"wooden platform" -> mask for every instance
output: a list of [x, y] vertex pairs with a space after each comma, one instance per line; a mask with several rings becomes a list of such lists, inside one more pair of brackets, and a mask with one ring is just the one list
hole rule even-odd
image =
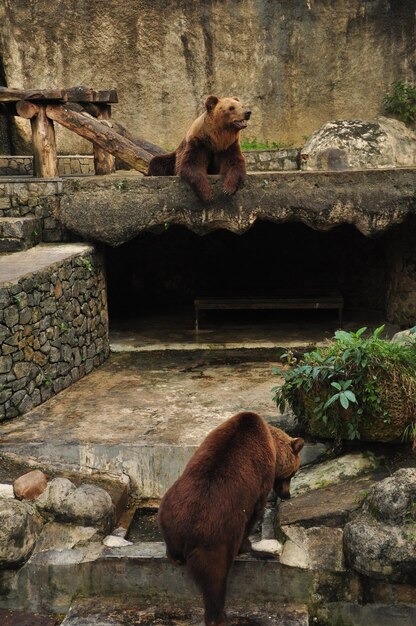
[[338, 310], [339, 325], [342, 326], [342, 314], [344, 303], [344, 299], [340, 293], [335, 292], [330, 294], [319, 294], [299, 297], [287, 296], [262, 298], [246, 297], [210, 297], [198, 298], [194, 300], [195, 320], [195, 330], [199, 331], [199, 313], [203, 310], [312, 310], [323, 309], [327, 310], [331, 309]]

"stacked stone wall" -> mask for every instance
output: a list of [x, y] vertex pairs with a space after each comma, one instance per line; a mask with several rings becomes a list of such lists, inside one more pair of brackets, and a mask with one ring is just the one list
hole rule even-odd
[[14, 181], [0, 181], [0, 217], [35, 217], [40, 220], [42, 241], [51, 242], [68, 241], [69, 233], [64, 229], [55, 217], [55, 213], [59, 205], [62, 188], [62, 181], [58, 180]]
[[[74, 176], [83, 175], [94, 175], [94, 160], [92, 155], [64, 155], [58, 157], [58, 169], [59, 175], [63, 176], [70, 175]], [[0, 176], [11, 176], [20, 175], [33, 176], [33, 156], [0, 156]]]
[[0, 419], [11, 418], [24, 413], [64, 389], [102, 363], [109, 353], [107, 299], [103, 260], [92, 246], [84, 246], [85, 251], [38, 272], [27, 274], [12, 284], [0, 283], [0, 343], [2, 347], [0, 359]]
[[[290, 171], [299, 169], [299, 149], [295, 148], [290, 148], [286, 149], [274, 149], [252, 150], [243, 151], [246, 161], [248, 171]], [[93, 156], [85, 155], [67, 155], [65, 156], [58, 156], [58, 172], [62, 176], [95, 175]], [[29, 176], [33, 175], [33, 158], [30, 156], [0, 156], [0, 176], [19, 176], [24, 175]], [[123, 163], [117, 163], [121, 170], [124, 168]]]

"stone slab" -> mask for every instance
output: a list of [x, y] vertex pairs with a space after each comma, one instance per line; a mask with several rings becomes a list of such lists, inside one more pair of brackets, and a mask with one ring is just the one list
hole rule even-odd
[[374, 236], [403, 221], [410, 215], [415, 213], [414, 192], [415, 168], [399, 169], [338, 172], [308, 172], [250, 173], [243, 188], [235, 196], [227, 197], [222, 190], [222, 180], [217, 176], [210, 177], [214, 192], [214, 200], [207, 205], [199, 201], [192, 190], [178, 177], [145, 177], [126, 173], [103, 177], [88, 177], [65, 181], [57, 217], [66, 228], [89, 240], [96, 240], [115, 246], [132, 239], [142, 231], [169, 223], [184, 225], [197, 234], [203, 234], [221, 228], [240, 234], [246, 232], [257, 219], [276, 222], [299, 221], [317, 230], [328, 230], [339, 224], [354, 224], [365, 236]]
[[[190, 605], [181, 606], [181, 601], [175, 608], [160, 602], [156, 607], [148, 606], [142, 601], [138, 600], [114, 598], [97, 598], [93, 600], [79, 600], [74, 602], [61, 626], [153, 626], [154, 624], [170, 626], [200, 626], [203, 619], [202, 610]], [[257, 609], [232, 606], [227, 610], [227, 625], [232, 626], [308, 626], [308, 611], [306, 605], [296, 605], [282, 606], [270, 604]]]
[[5, 286], [12, 284], [24, 277], [33, 273], [48, 269], [52, 269], [55, 264], [59, 264], [66, 260], [84, 253], [93, 252], [94, 247], [87, 244], [42, 244], [28, 250], [6, 255], [0, 257], [0, 285]]
[[381, 479], [385, 474], [381, 472], [377, 476], [373, 474], [365, 478], [349, 481], [303, 494], [286, 501], [281, 501], [279, 508], [279, 519], [281, 525], [297, 524], [307, 528], [313, 526], [321, 526], [340, 527], [344, 525], [351, 513], [359, 508], [368, 491], [375, 481]]
[[[35, 553], [22, 569], [14, 572], [0, 572], [0, 583], [5, 591], [0, 598], [0, 607], [36, 611], [42, 608], [54, 613], [66, 613], [75, 597], [115, 596], [120, 595], [146, 600], [159, 601], [165, 599], [175, 606], [180, 602], [201, 605], [200, 593], [188, 574], [186, 568], [173, 565], [166, 560], [164, 543], [140, 543], [120, 548], [108, 548], [99, 543], [91, 543], [85, 546], [80, 545], [70, 549], [49, 550]], [[303, 604], [307, 602], [312, 579], [311, 572], [281, 565], [275, 560], [261, 560], [248, 556], [237, 558], [230, 573], [227, 597], [230, 606], [235, 602], [245, 602], [252, 597], [257, 606], [262, 606], [268, 602]]]

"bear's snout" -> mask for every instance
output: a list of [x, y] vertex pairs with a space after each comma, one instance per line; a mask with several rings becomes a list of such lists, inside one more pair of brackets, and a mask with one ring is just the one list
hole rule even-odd
[[251, 116], [251, 110], [246, 110], [244, 113], [244, 119], [249, 120]]

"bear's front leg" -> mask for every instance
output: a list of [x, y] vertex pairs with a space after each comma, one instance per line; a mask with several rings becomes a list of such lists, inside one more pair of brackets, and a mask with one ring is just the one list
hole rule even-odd
[[230, 148], [222, 153], [220, 159], [220, 174], [224, 176], [223, 191], [228, 195], [233, 195], [243, 186], [246, 175], [246, 168], [245, 161], [238, 142], [235, 142]]
[[176, 161], [176, 173], [192, 187], [200, 199], [204, 202], [208, 202], [212, 200], [213, 196], [213, 191], [207, 175], [207, 172], [210, 159], [210, 154], [203, 144], [195, 141], [186, 145], [183, 152], [177, 154]]

